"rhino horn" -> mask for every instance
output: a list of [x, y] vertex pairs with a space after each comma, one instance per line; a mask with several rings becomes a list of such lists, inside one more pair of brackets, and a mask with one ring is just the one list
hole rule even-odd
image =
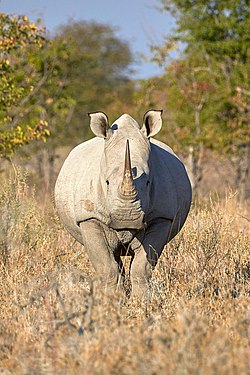
[[129, 144], [129, 140], [127, 140], [126, 144], [125, 161], [123, 178], [122, 182], [120, 186], [120, 193], [124, 196], [131, 198], [129, 197], [135, 197], [137, 193], [136, 192], [136, 188], [133, 179], [131, 165], [130, 151]]

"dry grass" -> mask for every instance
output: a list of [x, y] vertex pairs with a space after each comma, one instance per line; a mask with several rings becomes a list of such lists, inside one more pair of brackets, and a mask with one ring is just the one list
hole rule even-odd
[[1, 293], [0, 310], [0, 374], [26, 374], [77, 374], [81, 375], [110, 374], [145, 374], [149, 375], [186, 374], [249, 374], [249, 340], [250, 336], [249, 293], [250, 262], [249, 257], [249, 223], [245, 207], [239, 207], [234, 197], [215, 203], [209, 202], [193, 209], [183, 230], [167, 247], [155, 270], [152, 285], [153, 294], [151, 303], [146, 306], [139, 301], [121, 300], [117, 297], [107, 295], [92, 285], [93, 270], [85, 255], [83, 248], [72, 239], [61, 226], [52, 207], [41, 207], [36, 201], [35, 196], [20, 177], [14, 182], [5, 184], [0, 195], [0, 289]]

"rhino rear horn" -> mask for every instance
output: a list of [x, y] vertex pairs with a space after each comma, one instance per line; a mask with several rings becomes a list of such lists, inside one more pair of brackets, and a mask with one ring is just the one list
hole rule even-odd
[[125, 159], [124, 170], [123, 178], [122, 182], [120, 186], [120, 192], [123, 196], [130, 197], [135, 197], [137, 193], [136, 192], [136, 188], [133, 179], [132, 171], [131, 166], [130, 149], [129, 144], [129, 140], [127, 140], [126, 145]]

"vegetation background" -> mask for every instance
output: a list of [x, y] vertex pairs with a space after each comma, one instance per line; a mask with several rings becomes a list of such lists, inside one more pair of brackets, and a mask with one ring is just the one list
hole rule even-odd
[[[45, 28], [21, 15], [0, 14], [0, 152], [1, 160], [0, 222], [0, 374], [249, 374], [249, 340], [250, 336], [249, 295], [250, 262], [249, 257], [249, 94], [249, 4], [247, 0], [211, 1], [161, 0], [162, 10], [175, 16], [176, 26], [171, 35], [166, 37], [164, 45], [152, 46], [152, 58], [164, 67], [164, 75], [143, 80], [130, 80], [133, 58], [129, 44], [119, 39], [112, 27], [94, 22], [78, 21], [62, 25], [51, 39], [47, 37]], [[148, 304], [112, 296], [93, 286], [94, 274], [83, 248], [72, 239], [61, 226], [53, 205], [53, 186], [62, 162], [71, 148], [90, 137], [87, 112], [102, 110], [108, 114], [111, 122], [124, 112], [131, 114], [140, 122], [145, 111], [153, 107], [164, 109], [164, 126], [159, 138], [167, 143], [183, 158], [192, 181], [194, 196], [193, 207], [183, 230], [166, 248], [154, 273], [152, 284], [152, 302]], [[175, 60], [168, 58], [173, 48], [179, 51]]]

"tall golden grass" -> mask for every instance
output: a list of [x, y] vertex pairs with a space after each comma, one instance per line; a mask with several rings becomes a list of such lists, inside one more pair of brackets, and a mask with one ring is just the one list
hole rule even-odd
[[207, 201], [193, 207], [183, 230], [166, 248], [156, 268], [152, 281], [152, 301], [147, 304], [106, 294], [102, 289], [95, 286], [93, 269], [86, 256], [84, 250], [62, 227], [52, 204], [43, 207], [36, 199], [35, 191], [28, 187], [24, 177], [17, 176], [15, 181], [6, 182], [0, 191], [0, 239], [1, 243], [0, 262], [0, 374], [10, 375], [71, 374], [87, 375], [104, 374], [145, 374], [149, 375], [186, 374], [249, 374], [249, 340], [250, 336], [249, 293], [250, 262], [249, 257], [249, 218], [246, 207], [240, 207], [233, 195], [221, 201]]

